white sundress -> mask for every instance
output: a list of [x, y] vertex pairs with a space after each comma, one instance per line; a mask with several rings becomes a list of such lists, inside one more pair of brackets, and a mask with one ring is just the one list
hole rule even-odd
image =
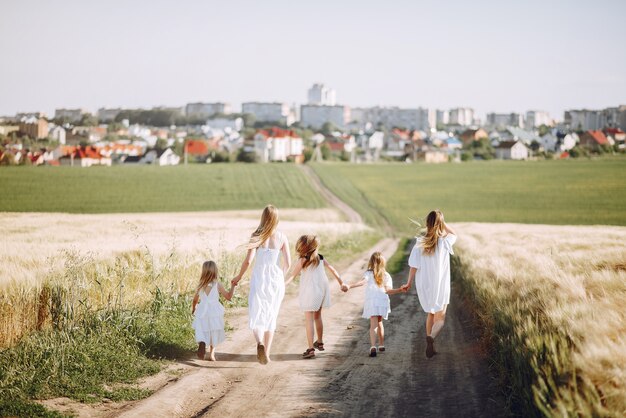
[[283, 272], [278, 263], [280, 252], [280, 248], [270, 248], [266, 246], [257, 247], [256, 254], [256, 260], [252, 273], [249, 296], [248, 300], [249, 304], [249, 328], [253, 330], [259, 330], [262, 332], [276, 330], [276, 321], [285, 292], [284, 277]]
[[390, 306], [390, 300], [385, 288], [393, 288], [392, 277], [386, 271], [383, 281], [383, 286], [378, 286], [376, 282], [372, 271], [369, 270], [364, 273], [364, 279], [367, 279], [366, 290], [363, 313], [362, 317], [368, 319], [373, 316], [381, 316], [386, 320], [391, 311]]
[[419, 238], [410, 255], [408, 263], [410, 267], [417, 269], [415, 280], [417, 294], [423, 310], [428, 313], [434, 313], [442, 311], [450, 301], [450, 255], [454, 253], [452, 247], [456, 241], [457, 236], [449, 233], [446, 237], [439, 237], [437, 247], [432, 255], [424, 255], [420, 245], [421, 239]]
[[196, 342], [205, 342], [205, 344], [215, 346], [225, 340], [224, 321], [224, 308], [219, 299], [218, 283], [214, 282], [211, 286], [207, 286], [207, 289], [203, 289], [199, 291], [200, 299], [196, 309], [195, 316], [192, 325], [195, 330], [195, 334]]
[[317, 266], [311, 265], [301, 271], [299, 291], [299, 304], [302, 311], [317, 311], [321, 308], [331, 307], [330, 292], [330, 288], [324, 265], [323, 256], [319, 255], [319, 262]]

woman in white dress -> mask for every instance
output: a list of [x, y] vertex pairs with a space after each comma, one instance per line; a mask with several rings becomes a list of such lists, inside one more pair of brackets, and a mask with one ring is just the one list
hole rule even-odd
[[436, 353], [434, 346], [434, 341], [444, 325], [447, 306], [450, 300], [450, 255], [454, 254], [452, 247], [456, 241], [457, 237], [453, 229], [445, 223], [443, 214], [438, 210], [430, 212], [426, 219], [426, 232], [424, 236], [418, 238], [409, 258], [410, 271], [408, 281], [403, 287], [409, 289], [414, 279], [416, 280], [416, 290], [422, 308], [427, 314], [426, 327], [427, 341], [426, 356], [431, 359]]
[[[274, 206], [269, 205], [264, 208], [259, 226], [252, 235], [248, 245], [246, 257], [242, 264], [239, 274], [231, 282], [235, 286], [242, 278], [256, 256], [256, 261], [253, 268], [248, 301], [249, 305], [249, 326], [253, 333], [257, 343], [257, 358], [261, 364], [267, 364], [270, 360], [270, 355], [273, 336], [276, 326], [276, 321], [285, 290], [284, 277], [285, 272], [289, 270], [291, 262], [287, 239], [285, 235], [276, 230], [278, 223], [278, 211]], [[282, 268], [279, 264], [279, 260], [281, 253], [283, 257]]]

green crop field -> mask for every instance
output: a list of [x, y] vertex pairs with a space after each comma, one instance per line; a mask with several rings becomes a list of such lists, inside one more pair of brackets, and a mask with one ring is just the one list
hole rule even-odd
[[371, 165], [317, 164], [313, 167], [327, 187], [359, 212], [370, 225], [383, 226], [386, 219], [399, 233], [406, 234], [415, 229], [408, 218], [423, 219], [430, 209], [440, 208], [449, 221], [505, 222], [551, 224], [593, 224], [626, 225], [626, 158], [606, 160], [580, 160], [524, 162], [496, 161], [436, 165], [424, 164], [375, 164]]
[[122, 166], [82, 168], [76, 167], [0, 167], [0, 211], [25, 212], [110, 213], [145, 212], [207, 211], [261, 208], [268, 203], [287, 208], [316, 208], [326, 206], [325, 202], [311, 186], [310, 182], [299, 168], [292, 164], [214, 164], [165, 167], [151, 166]]

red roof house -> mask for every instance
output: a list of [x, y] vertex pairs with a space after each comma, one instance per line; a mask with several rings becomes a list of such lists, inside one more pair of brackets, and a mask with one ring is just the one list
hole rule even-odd
[[594, 149], [598, 149], [601, 146], [606, 145], [610, 145], [608, 140], [604, 133], [600, 130], [589, 130], [585, 132], [580, 136], [580, 142], [581, 146], [583, 146]]

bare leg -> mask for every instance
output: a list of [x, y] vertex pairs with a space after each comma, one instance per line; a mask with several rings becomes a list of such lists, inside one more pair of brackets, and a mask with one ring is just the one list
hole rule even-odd
[[216, 361], [215, 354], [215, 347], [212, 345], [210, 345], [209, 348], [209, 360], [212, 361]]
[[254, 337], [257, 343], [258, 344], [262, 343], [262, 331], [259, 329], [254, 329], [253, 332]]
[[308, 346], [308, 348], [313, 348], [314, 329], [314, 325], [315, 317], [316, 312], [311, 311], [307, 311], [306, 313], [305, 311], [305, 327]]
[[427, 314], [426, 325], [426, 334], [427, 336], [431, 336], [434, 320], [434, 314], [430, 313]]
[[376, 345], [376, 340], [378, 323], [377, 316], [373, 316], [371, 317], [370, 318], [370, 328], [369, 332], [370, 336], [371, 347], [375, 347]]
[[[314, 313], [315, 322], [315, 326], [317, 334], [317, 340], [315, 340], [319, 343], [323, 343], [323, 331], [322, 312], [322, 308], [319, 309], [319, 310]], [[312, 345], [309, 346], [312, 347]]]
[[433, 315], [433, 323], [431, 333], [431, 337], [432, 335], [433, 339], [437, 337], [437, 336], [441, 330], [445, 322], [445, 320], [446, 312], [447, 304], [442, 311], [438, 312]]
[[378, 326], [378, 338], [379, 344], [380, 346], [384, 346], [384, 331], [383, 320], [382, 316], [378, 316], [377, 318]]
[[274, 331], [266, 331], [264, 334], [264, 342], [266, 353], [266, 355], [269, 362], [270, 360], [270, 353], [272, 341], [273, 339]]

